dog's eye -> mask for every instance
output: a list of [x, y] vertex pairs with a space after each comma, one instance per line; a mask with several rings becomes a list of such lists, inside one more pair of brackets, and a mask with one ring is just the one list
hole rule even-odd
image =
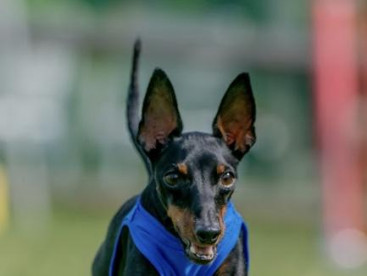
[[235, 179], [234, 175], [230, 172], [225, 172], [221, 177], [221, 179], [220, 180], [222, 185], [226, 186], [230, 186], [234, 183]]
[[164, 180], [168, 185], [172, 186], [176, 185], [179, 179], [179, 175], [175, 173], [169, 173], [164, 176]]

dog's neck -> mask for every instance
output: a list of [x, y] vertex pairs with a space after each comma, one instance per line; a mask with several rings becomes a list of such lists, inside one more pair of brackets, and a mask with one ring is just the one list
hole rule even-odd
[[164, 207], [156, 189], [156, 183], [152, 180], [143, 191], [141, 197], [141, 203], [144, 208], [154, 217], [170, 232], [174, 235], [177, 236], [176, 230], [175, 232], [171, 219], [167, 216], [166, 208]]

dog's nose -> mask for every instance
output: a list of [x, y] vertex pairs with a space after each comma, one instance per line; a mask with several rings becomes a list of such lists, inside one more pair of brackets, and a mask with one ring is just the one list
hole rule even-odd
[[198, 239], [201, 243], [208, 244], [212, 244], [216, 242], [220, 234], [220, 229], [215, 227], [206, 228], [202, 228], [200, 227], [196, 229], [196, 235]]

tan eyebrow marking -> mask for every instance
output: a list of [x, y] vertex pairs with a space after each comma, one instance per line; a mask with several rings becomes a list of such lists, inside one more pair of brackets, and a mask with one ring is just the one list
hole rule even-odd
[[181, 174], [187, 175], [188, 171], [188, 169], [186, 165], [187, 164], [182, 163], [178, 163], [178, 169]]
[[218, 175], [224, 173], [225, 169], [225, 166], [222, 164], [221, 164], [217, 166], [217, 170], [216, 170]]

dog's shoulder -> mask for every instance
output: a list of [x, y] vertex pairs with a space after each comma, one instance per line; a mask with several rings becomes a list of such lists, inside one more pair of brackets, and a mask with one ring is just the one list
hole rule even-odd
[[121, 222], [126, 215], [128, 214], [135, 204], [138, 197], [137, 195], [135, 196], [134, 196], [125, 202], [120, 208], [114, 216], [109, 226], [108, 230], [108, 234], [117, 234], [116, 232], [118, 232]]
[[109, 261], [110, 261], [116, 239], [118, 238], [120, 225], [124, 217], [128, 214], [135, 204], [138, 196], [134, 196], [125, 202], [120, 208], [114, 216], [108, 228], [107, 234], [105, 239], [98, 251], [98, 252], [94, 260], [92, 270], [94, 275], [108, 275]]

